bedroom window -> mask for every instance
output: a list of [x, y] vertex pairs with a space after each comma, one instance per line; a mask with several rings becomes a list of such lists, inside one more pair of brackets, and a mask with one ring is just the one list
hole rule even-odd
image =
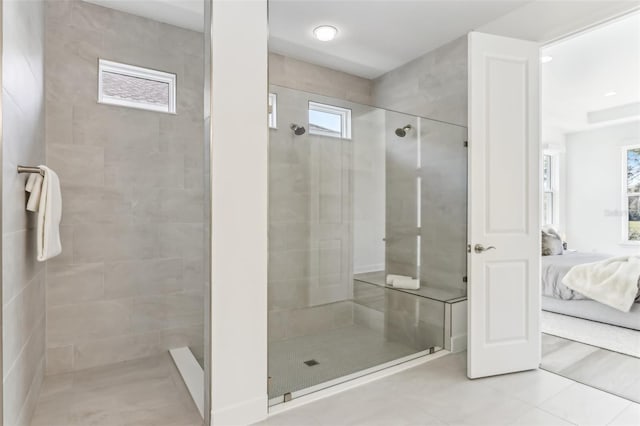
[[640, 146], [634, 146], [623, 148], [624, 178], [624, 205], [623, 210], [627, 211], [624, 223], [624, 232], [623, 236], [626, 242], [640, 242]]
[[176, 74], [170, 73], [99, 59], [98, 103], [107, 104], [176, 114]]
[[546, 153], [543, 158], [543, 221], [545, 225], [557, 225], [557, 216], [556, 211], [557, 205], [556, 176], [557, 172], [556, 163], [556, 157]]

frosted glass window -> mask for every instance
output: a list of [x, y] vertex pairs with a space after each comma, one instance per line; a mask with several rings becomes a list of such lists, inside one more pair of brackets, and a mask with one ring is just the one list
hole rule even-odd
[[99, 60], [99, 85], [98, 102], [101, 103], [171, 113], [176, 113], [176, 75], [169, 73], [103, 60]]
[[277, 129], [277, 95], [274, 93], [268, 93], [268, 123], [270, 128]]
[[335, 106], [323, 104], [315, 102], [309, 102], [309, 133], [317, 135], [348, 139], [351, 139], [351, 110]]

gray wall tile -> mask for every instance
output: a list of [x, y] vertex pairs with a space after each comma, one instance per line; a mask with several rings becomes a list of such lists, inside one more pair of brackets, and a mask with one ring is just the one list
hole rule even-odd
[[46, 372], [48, 375], [69, 372], [73, 371], [74, 367], [74, 346], [72, 345], [57, 346], [47, 347], [46, 356]]
[[373, 105], [372, 91], [373, 87], [371, 80], [302, 61], [274, 53], [269, 53], [269, 83], [277, 85], [346, 100], [366, 105]]
[[27, 177], [16, 173], [16, 165], [37, 165], [45, 163], [44, 118], [44, 1], [13, 1], [3, 3], [3, 56], [2, 107], [3, 137], [2, 239], [3, 249], [3, 372], [4, 396], [3, 425], [27, 425], [32, 417], [44, 374], [45, 336], [45, 276], [44, 265], [36, 261], [34, 215], [25, 210], [27, 197], [24, 188]]
[[[203, 42], [201, 34], [76, 0], [47, 2], [46, 96], [47, 162], [60, 174], [64, 201], [62, 234], [63, 254], [48, 263], [47, 337], [47, 373], [77, 370], [155, 354], [176, 346], [194, 346], [200, 354], [204, 345], [204, 212], [203, 73]], [[175, 115], [97, 104], [97, 64], [99, 58], [161, 70], [178, 74], [178, 107]]]
[[460, 125], [467, 127], [467, 38], [464, 36], [440, 47], [412, 61], [381, 76], [374, 80], [372, 90], [373, 105], [390, 110], [443, 121]]

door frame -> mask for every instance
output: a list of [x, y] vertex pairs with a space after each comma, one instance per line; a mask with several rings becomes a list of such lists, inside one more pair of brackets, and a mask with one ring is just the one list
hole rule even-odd
[[[571, 30], [561, 35], [539, 41], [539, 49], [540, 53], [547, 48], [585, 34], [589, 32], [623, 19], [631, 15], [640, 13], [640, 6], [636, 6], [625, 11], [615, 13], [605, 18], [598, 17], [594, 21], [590, 23]], [[539, 192], [540, 202], [542, 206], [542, 187], [543, 165], [542, 159], [543, 157], [543, 145], [541, 137], [538, 142], [540, 153], [540, 158], [538, 172], [538, 179], [541, 183]], [[542, 211], [538, 208], [537, 216], [542, 217]], [[540, 131], [542, 128], [542, 114], [540, 114]], [[467, 332], [468, 338], [472, 330], [468, 329]], [[542, 97], [542, 90], [540, 90], [540, 104]], [[541, 321], [541, 316], [538, 316], [539, 324]], [[542, 82], [540, 79], [540, 89], [542, 86]], [[470, 167], [468, 164], [468, 174], [470, 171]], [[468, 216], [471, 212], [468, 209]], [[541, 354], [541, 346], [539, 350]], [[470, 244], [469, 239], [467, 244]], [[467, 357], [469, 356], [467, 351]]]
[[[633, 15], [640, 15], [640, 6], [633, 9], [622, 13], [618, 13], [606, 19], [601, 19], [593, 23], [540, 44], [540, 51], [541, 57], [543, 51], [548, 48], [586, 34], [627, 18]], [[540, 196], [544, 197], [544, 189], [542, 185], [544, 162], [540, 161], [539, 178], [541, 182], [540, 189]], [[556, 209], [556, 201], [554, 198], [554, 214], [558, 211], [558, 216], [561, 226], [567, 226], [562, 219], [562, 215], [559, 204]], [[541, 158], [550, 154], [545, 154], [544, 143], [541, 137], [539, 142]], [[560, 164], [556, 164], [552, 166], [552, 172], [561, 177], [560, 168]], [[565, 195], [562, 191], [562, 186], [558, 185], [555, 189], [555, 193], [559, 193], [561, 198]], [[540, 223], [544, 225], [543, 211], [539, 208]], [[540, 102], [542, 105], [542, 88], [543, 84], [542, 79], [540, 79]], [[543, 125], [542, 112], [540, 115], [540, 124], [541, 130]], [[552, 157], [557, 160], [561, 157], [552, 154]], [[552, 151], [550, 148], [548, 151]]]
[[[3, 232], [3, 217], [2, 213], [3, 209], [3, 172], [4, 166], [3, 161], [3, 96], [0, 92], [0, 236], [4, 235]], [[0, 0], [0, 88], [3, 88], [3, 18], [4, 0]], [[3, 257], [3, 237], [0, 243], [0, 306], [3, 306], [3, 294], [2, 290], [3, 286]], [[4, 385], [0, 382], [0, 423], [2, 423], [4, 416]], [[2, 317], [0, 314], [0, 355], [3, 354], [3, 331], [4, 327]], [[0, 370], [3, 370], [3, 356], [0, 356]]]

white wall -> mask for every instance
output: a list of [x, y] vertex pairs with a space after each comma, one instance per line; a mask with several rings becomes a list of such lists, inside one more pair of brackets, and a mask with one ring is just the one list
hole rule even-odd
[[629, 123], [570, 134], [566, 135], [566, 189], [565, 193], [566, 219], [566, 234], [569, 247], [580, 251], [609, 253], [614, 255], [640, 252], [640, 246], [621, 245], [623, 216], [622, 211], [622, 194], [623, 168], [621, 148], [627, 145], [640, 144], [640, 122]]
[[247, 425], [258, 421], [267, 416], [267, 140], [267, 0], [236, 1], [214, 0], [212, 6], [212, 74], [211, 95], [212, 138], [211, 147], [212, 200], [212, 282], [211, 373], [212, 425]]

